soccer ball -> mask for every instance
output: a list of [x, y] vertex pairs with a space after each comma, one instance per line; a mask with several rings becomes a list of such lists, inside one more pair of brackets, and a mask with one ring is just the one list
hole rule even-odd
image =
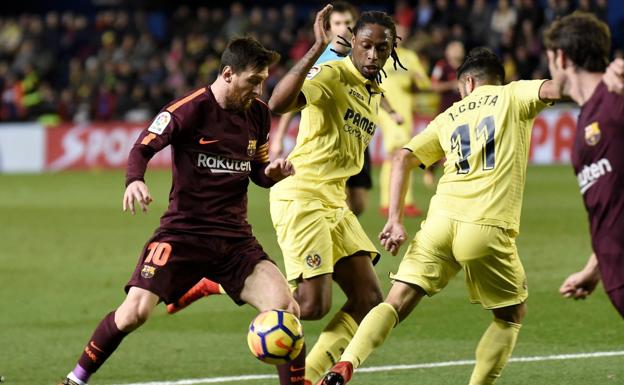
[[248, 345], [253, 355], [260, 360], [266, 363], [274, 365], [279, 365], [291, 361], [298, 356], [302, 349], [304, 341], [302, 327], [297, 317], [291, 313], [281, 310], [270, 310], [259, 313], [250, 324], [247, 339]]

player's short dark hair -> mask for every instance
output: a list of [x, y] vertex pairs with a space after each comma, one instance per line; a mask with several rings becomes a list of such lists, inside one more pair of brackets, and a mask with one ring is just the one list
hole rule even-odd
[[[352, 31], [354, 36], [366, 25], [377, 24], [382, 26], [390, 30], [392, 35], [392, 46], [391, 57], [393, 60], [393, 64], [396, 70], [397, 65], [404, 69], [406, 69], [401, 63], [396, 52], [397, 42], [397, 38], [396, 26], [393, 19], [387, 13], [379, 11], [368, 11], [361, 14], [356, 23]], [[380, 74], [377, 80], [381, 83], [381, 76]]]
[[457, 70], [457, 78], [460, 79], [465, 74], [469, 74], [480, 80], [502, 84], [504, 82], [505, 72], [503, 65], [498, 56], [489, 49], [485, 47], [476, 47], [469, 51], [463, 62]]
[[331, 3], [333, 8], [332, 7], [331, 13], [349, 13], [353, 16], [354, 20], [358, 18], [358, 13], [355, 7], [351, 4], [345, 1], [336, 1]]
[[604, 72], [608, 64], [611, 45], [611, 34], [608, 25], [591, 13], [576, 11], [576, 12], [554, 21], [547, 29], [544, 34], [545, 47], [549, 50], [555, 51], [560, 48], [574, 63], [578, 67], [590, 72]]
[[266, 49], [254, 38], [249, 36], [232, 39], [228, 44], [221, 57], [220, 72], [227, 66], [231, 67], [234, 73], [239, 73], [248, 69], [261, 69], [267, 67], [279, 61], [280, 56], [277, 52]]
[[361, 14], [356, 23], [353, 29], [353, 35], [357, 35], [357, 34], [364, 26], [372, 24], [377, 24], [382, 26], [391, 30], [393, 41], [394, 44], [397, 38], [396, 27], [394, 21], [387, 13], [379, 11], [368, 11]]

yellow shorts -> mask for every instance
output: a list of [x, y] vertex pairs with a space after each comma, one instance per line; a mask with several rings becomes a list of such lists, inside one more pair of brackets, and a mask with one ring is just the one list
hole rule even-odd
[[291, 283], [300, 278], [308, 278], [329, 273], [333, 273], [335, 264], [342, 258], [361, 252], [369, 253], [375, 264], [380, 255], [364, 231], [354, 214], [346, 207], [340, 207], [328, 206], [318, 201], [310, 200], [271, 200], [270, 205], [271, 216], [277, 235], [277, 239], [283, 254], [287, 280]]
[[518, 255], [514, 238], [509, 231], [499, 227], [458, 221], [441, 215], [429, 215], [409, 246], [396, 274], [390, 275], [392, 279], [420, 286], [429, 296], [436, 294], [446, 286], [451, 278], [455, 276], [459, 270], [464, 270], [471, 303], [481, 303], [485, 309], [493, 309], [523, 303], [528, 297], [527, 283], [524, 269]]

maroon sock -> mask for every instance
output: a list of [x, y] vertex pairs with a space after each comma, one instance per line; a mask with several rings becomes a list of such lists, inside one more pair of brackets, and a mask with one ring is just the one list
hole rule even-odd
[[306, 348], [305, 343], [299, 355], [292, 361], [288, 363], [277, 366], [280, 385], [304, 385], [305, 373], [305, 364]]
[[128, 333], [122, 331], [117, 328], [114, 320], [115, 310], [104, 317], [95, 330], [90, 340], [84, 350], [77, 364], [85, 371], [80, 376], [82, 381], [86, 382], [91, 375], [96, 372], [99, 368], [116, 349], [124, 338]]

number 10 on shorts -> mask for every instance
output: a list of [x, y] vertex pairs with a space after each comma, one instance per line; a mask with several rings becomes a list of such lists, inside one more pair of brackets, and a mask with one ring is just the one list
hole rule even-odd
[[144, 262], [146, 264], [151, 263], [157, 266], [164, 266], [167, 262], [170, 256], [172, 248], [170, 244], [165, 242], [152, 242], [147, 246], [147, 250], [150, 250]]

